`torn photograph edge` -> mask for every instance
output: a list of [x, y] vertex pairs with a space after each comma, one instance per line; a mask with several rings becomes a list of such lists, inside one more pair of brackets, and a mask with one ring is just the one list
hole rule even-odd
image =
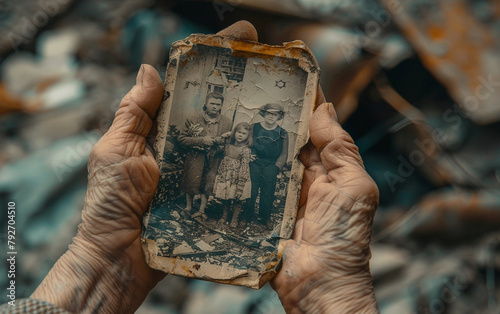
[[162, 169], [167, 134], [180, 64], [180, 58], [187, 53], [196, 45], [202, 45], [229, 49], [234, 53], [242, 53], [249, 55], [294, 59], [298, 61], [298, 66], [307, 73], [304, 97], [296, 139], [294, 143], [291, 173], [287, 190], [285, 206], [279, 236], [279, 243], [275, 248], [276, 258], [266, 265], [266, 270], [260, 272], [235, 268], [227, 265], [225, 266], [175, 257], [163, 257], [158, 254], [159, 250], [156, 241], [146, 237], [152, 206], [146, 211], [143, 218], [142, 245], [146, 260], [151, 267], [171, 274], [228, 284], [246, 286], [257, 290], [275, 276], [278, 270], [286, 241], [291, 238], [294, 230], [304, 168], [298, 157], [300, 150], [307, 142], [309, 138], [309, 121], [315, 106], [319, 81], [319, 67], [312, 53], [301, 40], [285, 43], [281, 46], [267, 45], [256, 42], [236, 40], [216, 35], [208, 35], [194, 34], [185, 39], [175, 42], [172, 46], [166, 73], [164, 97], [157, 116], [158, 133], [154, 145], [155, 155], [159, 168]]

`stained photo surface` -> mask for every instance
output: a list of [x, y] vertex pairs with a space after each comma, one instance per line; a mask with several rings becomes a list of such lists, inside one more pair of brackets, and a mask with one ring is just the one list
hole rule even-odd
[[301, 175], [301, 166], [297, 158], [298, 151], [305, 141], [304, 108], [310, 74], [300, 66], [298, 58], [281, 57], [201, 44], [190, 43], [189, 49], [183, 46], [171, 60], [167, 72], [167, 93], [169, 88], [169, 74], [172, 91], [160, 110], [159, 133], [156, 145], [161, 174], [158, 190], [144, 221], [143, 237], [150, 246], [147, 252], [154, 252], [152, 259], [163, 269], [171, 267], [173, 273], [176, 266], [167, 263], [183, 261], [190, 268], [188, 275], [204, 274], [205, 279], [232, 281], [239, 277], [249, 277], [238, 284], [255, 286], [261, 275], [276, 266], [283, 237], [291, 234], [299, 189], [297, 182]]

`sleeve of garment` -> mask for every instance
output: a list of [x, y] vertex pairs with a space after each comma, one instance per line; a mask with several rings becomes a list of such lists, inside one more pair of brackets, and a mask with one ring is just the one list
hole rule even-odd
[[244, 188], [247, 183], [250, 179], [250, 174], [249, 165], [251, 152], [250, 148], [246, 147], [244, 148], [240, 156], [240, 170], [238, 176], [237, 190], [241, 192]]
[[178, 140], [180, 144], [186, 147], [195, 146], [203, 146], [203, 142], [202, 137], [194, 137], [190, 135], [190, 131], [188, 130], [192, 129], [195, 124], [191, 119], [186, 119], [186, 122], [184, 128], [181, 133], [178, 137]]
[[17, 299], [15, 302], [15, 307], [7, 303], [0, 306], [0, 313], [11, 314], [19, 314], [23, 313], [38, 314], [68, 314], [71, 313], [50, 303], [40, 300], [28, 298], [24, 299]]
[[283, 142], [283, 146], [282, 151], [276, 162], [276, 166], [281, 170], [283, 168], [287, 161], [288, 157], [288, 153], [289, 139], [288, 134], [283, 128], [282, 132], [284, 133], [283, 136], [284, 137]]

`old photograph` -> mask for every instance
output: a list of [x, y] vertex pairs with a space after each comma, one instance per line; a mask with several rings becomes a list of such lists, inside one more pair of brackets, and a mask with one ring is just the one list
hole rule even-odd
[[314, 60], [302, 42], [294, 42], [282, 47], [234, 41], [215, 36], [193, 35], [173, 46], [167, 71], [165, 98], [158, 116], [158, 135], [155, 145], [161, 176], [156, 195], [144, 219], [143, 245], [147, 260], [152, 267], [174, 274], [258, 288], [274, 276], [280, 260], [284, 243], [292, 235], [303, 170], [297, 154], [308, 139], [308, 120], [313, 108], [319, 72]]

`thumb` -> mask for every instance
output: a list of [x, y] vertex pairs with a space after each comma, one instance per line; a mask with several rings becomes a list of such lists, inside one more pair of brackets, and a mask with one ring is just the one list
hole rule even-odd
[[352, 138], [341, 126], [338, 122], [335, 110], [331, 103], [324, 103], [316, 110], [311, 119], [310, 126], [311, 140], [319, 153], [321, 162], [328, 173], [328, 179], [354, 199], [366, 198], [372, 200], [378, 200], [378, 188], [374, 182], [365, 170], [359, 151]]
[[163, 97], [163, 85], [160, 77], [157, 71], [151, 65], [142, 65], [136, 77], [136, 84], [124, 97], [121, 101], [119, 108], [116, 113], [113, 123], [109, 131], [117, 133], [124, 136], [117, 136], [118, 141], [120, 139], [129, 141], [132, 139], [126, 137], [131, 136], [136, 139], [141, 138], [145, 139], [152, 127], [154, 117]]
[[312, 142], [320, 154], [321, 160], [325, 168], [329, 172], [333, 171], [337, 173], [343, 171], [345, 167], [358, 168], [364, 171], [364, 166], [357, 147], [351, 137], [340, 125], [337, 120], [337, 116], [334, 108], [331, 103], [324, 103], [316, 110], [311, 119], [310, 125], [311, 139]]

